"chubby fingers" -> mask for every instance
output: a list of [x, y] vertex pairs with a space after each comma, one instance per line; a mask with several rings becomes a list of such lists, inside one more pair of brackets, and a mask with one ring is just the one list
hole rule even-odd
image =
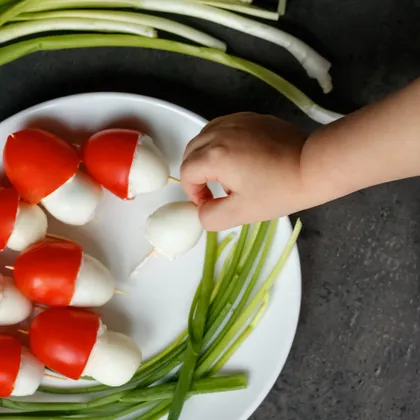
[[199, 206], [213, 198], [213, 196], [210, 190], [207, 186], [208, 182], [214, 182], [219, 180], [221, 175], [221, 169], [213, 157], [214, 153], [212, 153], [210, 147], [203, 147], [189, 153], [183, 162], [181, 168], [181, 183], [190, 200]]

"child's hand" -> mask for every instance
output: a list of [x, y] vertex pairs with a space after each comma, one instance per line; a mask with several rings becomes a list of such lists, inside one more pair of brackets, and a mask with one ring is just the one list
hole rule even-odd
[[[181, 169], [181, 182], [191, 200], [199, 206], [201, 222], [206, 230], [220, 230], [243, 224], [270, 219], [285, 215], [304, 207], [307, 196], [302, 183], [300, 167], [301, 150], [307, 136], [297, 128], [277, 118], [249, 113], [242, 113], [216, 119], [207, 125], [203, 130], [187, 147]], [[218, 181], [229, 195], [225, 198], [213, 199], [206, 182]]]

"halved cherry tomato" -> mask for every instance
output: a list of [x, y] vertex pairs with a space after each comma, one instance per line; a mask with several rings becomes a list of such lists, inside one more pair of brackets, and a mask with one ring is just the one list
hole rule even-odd
[[22, 346], [18, 339], [12, 336], [5, 334], [0, 334], [0, 398], [7, 398], [12, 394], [14, 387], [20, 368]]
[[129, 175], [139, 137], [142, 134], [137, 131], [125, 129], [109, 129], [97, 133], [90, 138], [84, 145], [82, 150], [83, 160], [88, 171], [94, 179], [104, 187], [120, 198], [126, 200], [129, 194]]
[[4, 250], [11, 235], [13, 231], [16, 219], [18, 209], [19, 201], [19, 197], [17, 191], [13, 188], [0, 187], [0, 251]]
[[29, 334], [30, 346], [33, 353], [41, 362], [51, 369], [65, 376], [75, 380], [79, 379], [82, 374], [87, 363], [92, 350], [96, 342], [98, 330], [100, 325], [100, 316], [95, 313], [83, 310], [72, 308], [50, 308], [36, 316], [30, 327]]
[[56, 136], [46, 131], [35, 129], [26, 129], [10, 135], [7, 140], [3, 154], [4, 165], [7, 176], [22, 198], [32, 204], [37, 204], [44, 198], [56, 190], [66, 182], [77, 172], [80, 162], [80, 158], [75, 148]]
[[14, 277], [17, 288], [29, 299], [50, 306], [68, 306], [73, 296], [75, 289], [75, 284], [79, 271], [82, 262], [83, 252], [82, 248], [76, 243], [71, 241], [51, 240], [43, 240], [34, 244], [28, 248], [17, 258], [14, 269]]

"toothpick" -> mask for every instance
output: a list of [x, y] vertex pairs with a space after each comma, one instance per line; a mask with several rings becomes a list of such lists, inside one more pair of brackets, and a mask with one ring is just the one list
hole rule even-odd
[[143, 260], [132, 272], [130, 275], [130, 277], [134, 276], [135, 275], [142, 269], [145, 264], [158, 255], [158, 253], [156, 249], [153, 249]]
[[117, 289], [114, 289], [114, 293], [117, 294], [128, 295], [128, 292]]
[[57, 235], [53, 234], [47, 233], [46, 237], [49, 238], [57, 240], [65, 241], [70, 242], [71, 240], [62, 236]]
[[26, 330], [18, 329], [17, 331], [22, 334], [27, 335], [29, 335], [29, 332]]
[[168, 181], [174, 183], [179, 184], [181, 183], [180, 179], [170, 176], [169, 175]]
[[14, 266], [5, 266], [6, 269], [13, 271], [15, 269]]
[[56, 379], [61, 380], [68, 380], [68, 378], [57, 376], [50, 374], [44, 373], [44, 378]]

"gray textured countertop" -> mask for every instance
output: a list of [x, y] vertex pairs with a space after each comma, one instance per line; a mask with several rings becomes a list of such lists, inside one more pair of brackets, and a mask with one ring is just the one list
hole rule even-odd
[[[284, 370], [272, 392], [253, 416], [253, 420], [357, 419], [382, 420], [398, 419], [413, 420], [420, 418], [420, 388], [418, 379], [420, 367], [420, 293], [418, 269], [420, 262], [420, 182], [416, 179], [373, 188], [301, 214], [305, 228], [300, 244], [304, 278], [302, 315], [294, 346]], [[265, 64], [296, 84], [322, 105], [343, 112], [351, 111], [401, 86], [420, 75], [420, 0], [290, 0], [289, 15], [278, 25], [303, 38], [332, 61], [335, 92], [324, 97], [289, 55], [273, 45], [203, 22], [195, 22], [195, 26], [205, 28], [229, 42], [232, 52]], [[153, 51], [105, 49], [39, 53], [0, 68], [0, 120], [41, 101], [78, 92], [112, 90], [144, 94], [168, 100], [190, 109], [208, 118], [243, 110], [270, 113], [281, 116], [311, 129], [314, 125], [285, 99], [253, 77], [214, 64], [183, 56]]]

